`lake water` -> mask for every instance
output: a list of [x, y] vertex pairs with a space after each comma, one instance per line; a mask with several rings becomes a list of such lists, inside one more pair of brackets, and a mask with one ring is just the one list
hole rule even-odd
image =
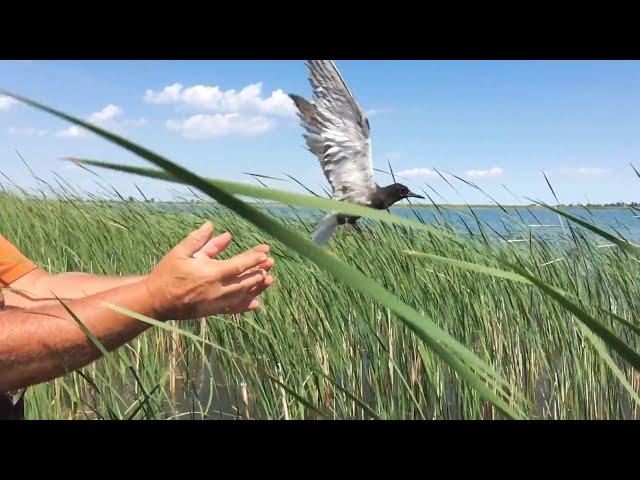
[[[391, 210], [392, 214], [414, 219], [420, 218], [429, 224], [449, 223], [462, 232], [469, 230], [475, 234], [480, 232], [479, 222], [488, 234], [494, 232], [509, 239], [526, 238], [529, 230], [540, 237], [553, 237], [568, 233], [567, 220], [547, 209], [536, 207], [519, 207], [505, 208], [506, 212], [496, 207], [474, 207], [472, 213], [468, 208], [459, 207], [436, 210], [435, 208], [418, 208], [398, 207]], [[583, 207], [566, 207], [561, 210], [597, 226], [610, 233], [620, 235], [629, 240], [640, 240], [640, 213], [630, 208], [609, 208], [587, 209]], [[275, 215], [294, 215], [293, 211], [286, 207], [266, 208]], [[309, 209], [295, 209], [296, 213], [319, 219], [322, 213]]]
[[[545, 238], [557, 237], [568, 233], [567, 219], [560, 219], [558, 214], [541, 207], [506, 207], [505, 211], [496, 207], [473, 207], [473, 213], [468, 207], [441, 207], [439, 210], [433, 207], [421, 207], [413, 208], [404, 206], [391, 209], [392, 214], [414, 219], [420, 218], [429, 224], [437, 224], [448, 223], [461, 232], [479, 233], [481, 224], [488, 235], [515, 240], [528, 237], [528, 230], [532, 231], [534, 235]], [[627, 207], [609, 208], [563, 207], [562, 210], [599, 227], [608, 232], [622, 236], [631, 241], [640, 239], [640, 211]], [[259, 207], [277, 217], [301, 218], [313, 221], [320, 219], [324, 213], [314, 209], [283, 206], [265, 206]], [[186, 211], [194, 213], [217, 207], [214, 204], [180, 203], [162, 204], [157, 202], [152, 208], [164, 211]]]

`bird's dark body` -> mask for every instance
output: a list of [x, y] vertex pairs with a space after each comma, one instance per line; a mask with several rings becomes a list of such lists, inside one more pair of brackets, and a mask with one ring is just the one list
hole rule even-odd
[[[385, 210], [389, 208], [398, 201], [409, 197], [424, 198], [412, 193], [406, 186], [397, 183], [384, 187], [377, 186], [376, 192], [372, 195], [372, 199], [368, 205], [362, 205], [379, 210]], [[342, 225], [346, 224], [355, 225], [357, 220], [361, 217], [341, 214], [337, 214], [337, 224]]]

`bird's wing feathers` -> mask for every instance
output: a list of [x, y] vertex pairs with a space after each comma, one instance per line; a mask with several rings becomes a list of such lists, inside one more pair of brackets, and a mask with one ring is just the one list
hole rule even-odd
[[320, 245], [327, 243], [330, 238], [338, 225], [338, 216], [335, 214], [329, 214], [322, 219], [318, 224], [312, 235], [312, 241]]
[[310, 74], [310, 82], [314, 93], [312, 103], [296, 95], [290, 95], [298, 110], [302, 124], [306, 131], [305, 137], [307, 146], [319, 159], [325, 175], [332, 187], [334, 198], [355, 203], [365, 204], [369, 202], [370, 196], [376, 189], [373, 174], [369, 123], [364, 113], [353, 97], [333, 62], [328, 60], [309, 60], [307, 64]]

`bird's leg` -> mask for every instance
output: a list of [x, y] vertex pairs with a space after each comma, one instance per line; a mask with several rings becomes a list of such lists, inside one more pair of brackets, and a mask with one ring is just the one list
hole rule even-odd
[[342, 226], [344, 229], [345, 234], [346, 234], [356, 228], [355, 223], [356, 218], [346, 215], [338, 215], [338, 224]]
[[360, 217], [349, 217], [347, 221], [345, 222], [344, 226], [349, 226], [347, 231], [351, 231], [353, 233], [357, 234], [362, 237], [370, 239], [370, 235], [365, 231], [361, 229], [361, 228], [357, 222]]
[[370, 240], [372, 239], [371, 235], [368, 231], [362, 230], [360, 226], [354, 220], [353, 226], [354, 230], [363, 237], [368, 240]]
[[355, 229], [355, 224], [350, 221], [347, 219], [343, 225], [343, 226], [345, 233], [349, 234], [351, 232]]

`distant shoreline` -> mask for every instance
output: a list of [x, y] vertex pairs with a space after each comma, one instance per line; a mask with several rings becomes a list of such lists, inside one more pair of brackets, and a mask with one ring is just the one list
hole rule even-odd
[[[595, 210], [598, 209], [609, 209], [632, 208], [632, 207], [640, 209], [640, 206], [627, 204], [621, 205], [587, 205], [579, 204], [567, 205], [561, 204], [559, 205], [550, 205], [554, 207], [565, 208], [587, 208]], [[543, 209], [546, 207], [539, 205], [499, 205], [501, 206], [486, 204], [481, 204], [477, 205], [467, 205], [474, 209], [493, 209], [502, 207], [503, 208], [530, 208]], [[449, 208], [465, 208], [468, 206], [464, 204], [435, 204], [440, 208], [444, 207]], [[431, 204], [418, 204], [420, 205], [413, 204], [412, 207], [417, 208], [437, 208]], [[395, 207], [393, 208], [409, 208], [408, 204], [407, 206]]]
[[[498, 206], [494, 204], [452, 204], [438, 203], [434, 206], [433, 204], [416, 204], [414, 203], [410, 205], [404, 204], [391, 207], [391, 210], [412, 208], [421, 209], [452, 208], [458, 209], [462, 208], [485, 209], [495, 209], [500, 207], [510, 209], [521, 208], [538, 209], [545, 209], [545, 207], [537, 204], [519, 205], [502, 205]], [[562, 208], [587, 208], [593, 210], [601, 210], [627, 208], [636, 208], [640, 210], [640, 206], [628, 204], [618, 205], [594, 205], [574, 204], [572, 205], [561, 204], [550, 206]], [[255, 206], [269, 207], [278, 206], [286, 206], [286, 204], [280, 203], [256, 202], [249, 202]], [[165, 202], [168, 203], [175, 203], [173, 202]]]
[[[412, 208], [419, 209], [434, 209], [438, 208], [459, 209], [464, 209], [468, 208], [477, 209], [494, 209], [498, 208], [515, 209], [543, 209], [546, 207], [536, 204], [525, 204], [513, 205], [501, 204], [500, 206], [493, 204], [459, 204], [437, 203], [434, 205], [430, 203], [412, 203], [393, 206], [391, 210]], [[134, 199], [132, 198], [120, 200], [108, 199], [97, 200], [91, 199], [73, 199], [90, 203], [94, 202], [103, 203], [122, 203], [128, 201], [133, 201], [141, 203], [158, 204], [185, 205], [197, 205], [216, 204], [217, 202], [212, 200], [208, 201], [168, 201], [151, 199], [151, 200]], [[550, 204], [554, 207], [565, 208], [587, 208], [593, 210], [606, 210], [626, 208], [632, 208], [640, 211], [640, 204], [635, 204], [622, 204], [618, 205], [614, 204], [597, 205], [583, 204]], [[280, 202], [247, 201], [246, 203], [258, 208], [288, 207], [288, 204]], [[46, 200], [57, 201], [65, 201], [70, 199], [58, 198], [50, 198]], [[303, 208], [312, 208], [310, 207], [300, 207]]]

